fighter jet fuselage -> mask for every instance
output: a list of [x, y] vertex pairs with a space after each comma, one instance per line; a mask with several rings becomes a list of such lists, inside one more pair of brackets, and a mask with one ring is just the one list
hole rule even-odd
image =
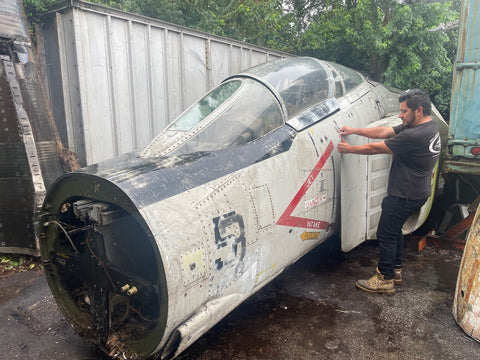
[[[340, 196], [347, 198], [341, 191], [344, 182], [364, 184], [377, 165], [389, 169], [389, 156], [382, 155], [369, 162], [367, 167], [357, 164], [357, 157], [350, 155], [348, 169], [342, 172], [344, 157], [335, 150], [340, 138], [337, 130], [344, 125], [355, 127], [398, 123], [398, 92], [368, 81], [358, 73], [339, 65], [310, 58], [289, 58], [263, 64], [227, 79], [184, 112], [140, 153], [126, 154], [66, 175], [58, 180], [48, 191], [44, 205], [41, 252], [49, 285], [60, 308], [77, 332], [97, 344], [112, 356], [144, 358], [158, 352], [165, 358], [176, 356], [242, 302], [306, 253], [328, 238], [342, 233]], [[369, 191], [376, 196], [359, 195], [354, 201], [361, 208], [367, 208], [375, 196], [380, 197], [385, 193], [386, 177], [373, 178]], [[370, 235], [364, 226], [352, 230], [362, 242]], [[375, 225], [375, 217], [369, 217], [369, 225]], [[343, 246], [347, 250], [357, 243]]]

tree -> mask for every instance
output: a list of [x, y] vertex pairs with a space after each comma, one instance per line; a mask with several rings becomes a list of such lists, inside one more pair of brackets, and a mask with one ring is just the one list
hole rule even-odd
[[430, 31], [441, 23], [446, 23], [458, 17], [458, 3], [426, 3], [404, 6], [392, 0], [366, 0], [348, 1], [324, 0], [291, 0], [289, 4], [293, 7], [308, 3], [309, 13], [303, 15], [308, 21], [303, 28], [297, 25], [299, 36], [296, 53], [309, 55], [337, 62], [361, 71], [374, 80], [402, 89], [419, 87], [427, 91], [444, 116], [448, 117], [452, 76], [453, 52], [450, 50], [456, 46], [456, 32], [449, 33]]
[[456, 31], [451, 38], [447, 33], [430, 31], [429, 30], [445, 20], [450, 21], [454, 15], [458, 17], [458, 13], [450, 13], [449, 5], [434, 3], [422, 5], [403, 6], [399, 8], [391, 22], [391, 39], [393, 46], [387, 58], [388, 64], [383, 75], [385, 82], [401, 89], [419, 87], [425, 90], [429, 94], [439, 110], [447, 119], [450, 100], [452, 78], [453, 54], [450, 50], [452, 43], [456, 44]]
[[183, 1], [171, 0], [153, 0], [135, 1], [131, 0], [125, 4], [128, 11], [136, 12], [151, 17], [181, 25], [190, 27], [215, 34], [263, 46], [267, 46], [276, 49], [285, 48], [284, 41], [290, 27], [283, 15], [281, 0], [187, 0]]
[[[448, 118], [452, 77], [452, 66], [456, 47], [457, 31], [430, 31], [438, 26], [459, 18], [459, 0], [450, 1], [440, 0], [408, 0], [409, 5], [402, 5], [406, 0], [244, 0], [89, 0], [94, 2], [223, 36], [298, 55], [306, 55], [337, 62], [365, 73], [374, 80], [402, 89], [418, 87], [428, 92], [443, 115]], [[55, 0], [23, 0], [27, 12], [40, 11]]]
[[55, 0], [22, 0], [23, 5], [25, 14], [30, 24], [37, 23], [40, 21], [39, 19], [42, 14], [47, 10], [47, 7], [55, 2]]

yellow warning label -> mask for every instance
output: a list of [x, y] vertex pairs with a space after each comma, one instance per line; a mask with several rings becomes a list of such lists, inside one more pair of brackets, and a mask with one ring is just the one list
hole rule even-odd
[[305, 231], [301, 236], [301, 239], [305, 241], [306, 240], [315, 240], [319, 238], [320, 234], [320, 232], [309, 232]]

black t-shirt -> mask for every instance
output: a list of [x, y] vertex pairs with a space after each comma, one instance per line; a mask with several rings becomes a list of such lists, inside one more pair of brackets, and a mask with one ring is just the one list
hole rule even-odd
[[393, 137], [385, 140], [385, 145], [394, 153], [393, 162], [390, 171], [389, 182], [387, 191], [389, 195], [412, 200], [419, 200], [428, 198], [431, 193], [431, 181], [433, 170], [438, 159], [441, 147], [441, 142], [437, 126], [433, 121], [430, 121], [412, 128], [405, 127], [403, 124], [393, 128], [396, 135]]

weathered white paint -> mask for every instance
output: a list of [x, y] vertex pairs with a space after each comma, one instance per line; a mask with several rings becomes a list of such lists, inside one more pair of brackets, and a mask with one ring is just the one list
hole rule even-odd
[[468, 236], [461, 263], [457, 280], [456, 288], [453, 306], [453, 314], [456, 321], [463, 330], [470, 336], [480, 342], [480, 247], [480, 205], [477, 210]]
[[[292, 117], [298, 129], [289, 126], [290, 119], [262, 137], [245, 144], [225, 149], [172, 154], [209, 124], [226, 121], [224, 103], [196, 125], [188, 129], [167, 129], [154, 140], [139, 157], [123, 156], [87, 169], [82, 181], [81, 174], [73, 174], [58, 181], [48, 194], [52, 213], [62, 218], [61, 209], [65, 202], [84, 197], [91, 201], [111, 202], [130, 214], [117, 222], [119, 226], [128, 220], [139, 229], [136, 233], [124, 235], [124, 229], [109, 234], [98, 226], [94, 232], [103, 233], [103, 243], [123, 243], [119, 248], [129, 248], [132, 243], [130, 236], [135, 236], [135, 246], [154, 255], [150, 261], [160, 280], [155, 280], [159, 301], [154, 303], [160, 309], [156, 331], [148, 334], [148, 339], [156, 338], [143, 347], [135, 340], [135, 353], [140, 357], [162, 352], [165, 357], [177, 355], [234, 308], [313, 248], [333, 235], [341, 235], [345, 251], [369, 238], [378, 221], [378, 206], [386, 190], [389, 159], [383, 155], [367, 157], [352, 154], [340, 155], [335, 147], [341, 140], [338, 130], [345, 125], [356, 127], [397, 124], [395, 114], [398, 110], [398, 94], [378, 84], [371, 84], [356, 73], [357, 83], [346, 95], [338, 97], [338, 108], [331, 88], [326, 95], [330, 100], [328, 116], [307, 108]], [[333, 65], [310, 59], [283, 60], [265, 67], [271, 73], [278, 75], [269, 66], [280, 69], [299, 68], [298, 64], [315, 64], [333, 72], [325, 72], [328, 80], [335, 79]], [[78, 308], [71, 304], [56, 276], [49, 282], [60, 303], [75, 314]], [[218, 172], [223, 166], [244, 158], [251, 160], [242, 167]], [[304, 103], [308, 103], [308, 92], [283, 92], [286, 100], [292, 93]], [[225, 101], [233, 108], [243, 91], [241, 87]], [[253, 89], [251, 77], [240, 76], [233, 81], [243, 82], [246, 88]], [[58, 232], [54, 222], [44, 222], [49, 235]], [[213, 175], [202, 182], [196, 182], [193, 176]], [[49, 248], [44, 246], [42, 257], [49, 259]], [[279, 105], [273, 102], [268, 112], [281, 109]], [[69, 243], [64, 241], [57, 251], [70, 248]], [[353, 213], [340, 215], [340, 205]], [[258, 144], [265, 144], [261, 154], [256, 154]], [[167, 191], [166, 196], [155, 199], [154, 195]], [[439, 127], [446, 128], [445, 122], [437, 118]], [[186, 184], [183, 191], [168, 191]], [[352, 189], [356, 193], [352, 197], [343, 187]], [[250, 71], [253, 76], [262, 72], [257, 68]], [[155, 185], [145, 190], [148, 180]], [[45, 272], [60, 271], [52, 266]], [[116, 328], [111, 330], [114, 335], [122, 330]], [[251, 106], [250, 101], [237, 112]], [[98, 180], [100, 189], [91, 184]], [[361, 137], [348, 138], [352, 143]], [[178, 136], [167, 136], [173, 130]], [[123, 349], [114, 349], [120, 356]], [[259, 102], [266, 102], [265, 96]]]

